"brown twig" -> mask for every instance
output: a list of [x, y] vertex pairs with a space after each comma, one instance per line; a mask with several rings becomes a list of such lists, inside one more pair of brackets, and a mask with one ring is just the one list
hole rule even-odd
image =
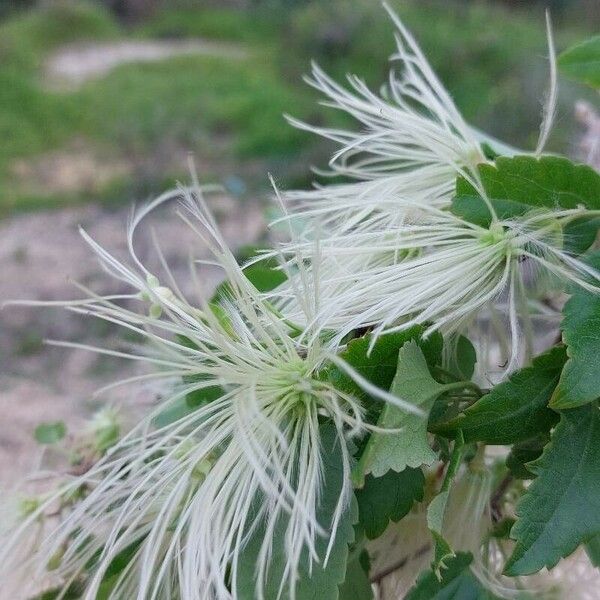
[[428, 544], [418, 550], [411, 556], [406, 556], [380, 572], [370, 577], [370, 582], [379, 586], [381, 584], [382, 580], [394, 572], [404, 567], [409, 561], [420, 557], [430, 550], [431, 546]]
[[501, 502], [503, 497], [513, 480], [512, 474], [508, 473], [501, 481], [491, 497], [490, 504], [491, 513], [492, 519], [495, 524], [499, 522], [502, 518], [502, 513]]

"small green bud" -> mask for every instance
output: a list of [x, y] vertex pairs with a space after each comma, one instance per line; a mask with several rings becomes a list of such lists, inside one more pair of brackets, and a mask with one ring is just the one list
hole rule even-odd
[[35, 496], [28, 496], [20, 499], [18, 503], [18, 512], [19, 518], [23, 519], [35, 512], [39, 508], [41, 503], [39, 498]]
[[147, 282], [149, 286], [149, 287], [154, 288], [159, 287], [160, 283], [159, 279], [153, 275], [148, 275], [147, 278]]
[[160, 305], [156, 304], [152, 304], [150, 307], [149, 312], [149, 316], [154, 319], [159, 319], [162, 314], [162, 308]]
[[53, 556], [51, 556], [47, 564], [47, 570], [52, 571], [57, 570], [61, 565], [65, 552], [64, 548], [60, 548]]
[[103, 453], [118, 442], [121, 429], [118, 412], [114, 409], [110, 407], [98, 411], [91, 419], [88, 426], [88, 432], [92, 435], [94, 448], [98, 453]]

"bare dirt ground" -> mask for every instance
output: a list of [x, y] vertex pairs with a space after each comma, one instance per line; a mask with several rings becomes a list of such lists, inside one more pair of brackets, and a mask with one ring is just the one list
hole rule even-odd
[[90, 79], [103, 76], [119, 65], [134, 62], [151, 62], [177, 56], [197, 54], [235, 59], [243, 58], [246, 54], [245, 50], [234, 45], [207, 40], [194, 39], [190, 40], [131, 40], [116, 42], [74, 44], [62, 48], [49, 58], [46, 64], [46, 84], [53, 88], [76, 88]]
[[[154, 397], [151, 390], [140, 388], [118, 388], [96, 399], [93, 392], [109, 382], [137, 373], [136, 366], [127, 361], [98, 355], [91, 352], [47, 346], [42, 340], [50, 338], [124, 349], [128, 343], [120, 331], [104, 323], [81, 317], [58, 308], [34, 308], [7, 306], [0, 312], [0, 484], [13, 482], [35, 467], [40, 451], [32, 436], [35, 426], [43, 421], [63, 420], [68, 424], [76, 425], [97, 408], [107, 403], [123, 407], [124, 414], [130, 417]], [[107, 249], [121, 258], [126, 257], [125, 234], [129, 209], [111, 212], [92, 206], [16, 216], [0, 222], [0, 301], [22, 299], [51, 301], [81, 297], [81, 293], [68, 279], [76, 280], [100, 293], [125, 292], [127, 288], [103, 272], [93, 253], [80, 236], [78, 230], [79, 225]], [[175, 205], [157, 211], [140, 231], [136, 244], [139, 254], [153, 272], [160, 273], [160, 264], [151, 239], [153, 228], [166, 259], [185, 292], [192, 292], [188, 272], [189, 256], [206, 257], [207, 253], [199, 239], [175, 213]], [[234, 248], [253, 242], [262, 233], [264, 226], [261, 208], [256, 204], [240, 206], [227, 198], [221, 197], [214, 200], [213, 207], [221, 222], [224, 234]], [[221, 277], [216, 268], [201, 267], [201, 281], [208, 295]]]
[[70, 148], [58, 150], [27, 159], [23, 158], [15, 160], [11, 166], [11, 172], [23, 192], [42, 195], [49, 190], [56, 194], [85, 193], [94, 193], [98, 191], [104, 186], [117, 179], [132, 175], [134, 169], [132, 163], [120, 157], [116, 158], [110, 158], [97, 155], [83, 139], [72, 142]]

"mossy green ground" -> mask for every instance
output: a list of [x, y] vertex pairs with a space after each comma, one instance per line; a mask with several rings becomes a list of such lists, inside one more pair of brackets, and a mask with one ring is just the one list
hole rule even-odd
[[[170, 152], [172, 148], [194, 152], [205, 178], [225, 179], [227, 173], [244, 177], [244, 188], [255, 192], [268, 186], [266, 171], [272, 171], [284, 185], [309, 182], [308, 162], [323, 160], [328, 146], [308, 135], [291, 129], [281, 116], [285, 112], [317, 122], [343, 122], [343, 117], [316, 105], [316, 95], [300, 81], [313, 57], [337, 77], [352, 70], [376, 86], [386, 78], [387, 57], [393, 49], [392, 26], [379, 4], [363, 0], [340, 2], [333, 0], [282, 10], [269, 5], [250, 10], [174, 8], [175, 4], [127, 30], [96, 4], [65, 2], [19, 14], [0, 22], [0, 214], [24, 209], [86, 201], [124, 202], [154, 193], [186, 173], [185, 159], [178, 168], [169, 160], [155, 160], [156, 168], [119, 173], [91, 189], [58, 192], [50, 186], [42, 189], [14, 170], [15, 161], [34, 161], [42, 155], [81, 144], [114, 163]], [[511, 13], [478, 3], [456, 4], [415, 0], [399, 3], [398, 11], [415, 33], [467, 118], [512, 143], [529, 147], [535, 140], [547, 70], [543, 14]], [[49, 88], [42, 75], [44, 63], [57, 47], [77, 41], [197, 37], [233, 45], [244, 52], [242, 57], [184, 56], [153, 63], [124, 65], [73, 90]], [[558, 26], [558, 46], [563, 46], [586, 35], [585, 27]], [[581, 89], [569, 85], [563, 95], [563, 118]], [[560, 149], [570, 132], [562, 121], [552, 143]]]

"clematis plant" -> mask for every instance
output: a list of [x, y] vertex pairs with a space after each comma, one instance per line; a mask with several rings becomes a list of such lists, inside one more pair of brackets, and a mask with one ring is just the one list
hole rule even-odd
[[[348, 91], [315, 66], [310, 83], [362, 124], [358, 133], [293, 123], [341, 144], [329, 167], [351, 182], [276, 194], [291, 235], [241, 265], [227, 245], [198, 182], [163, 195], [133, 216], [128, 233], [129, 261], [120, 261], [82, 230], [82, 236], [108, 272], [129, 288], [129, 293], [102, 297], [81, 285], [82, 298], [59, 305], [119, 326], [143, 341], [131, 352], [86, 346], [80, 347], [145, 364], [147, 372], [114, 385], [158, 380], [162, 391], [156, 406], [123, 436], [112, 409], [91, 420], [86, 468], [57, 473], [57, 486], [24, 500], [1, 535], [0, 580], [6, 598], [233, 600], [368, 600], [374, 598], [592, 598], [600, 580], [595, 568], [600, 562], [600, 384], [596, 361], [600, 351], [600, 256], [595, 250], [600, 211], [600, 175], [590, 167], [541, 153], [550, 130], [556, 94], [554, 47], [549, 28], [551, 83], [538, 146], [530, 155], [511, 148], [467, 125], [403, 23], [390, 11], [397, 30], [396, 68], [381, 96], [352, 76]], [[183, 293], [158, 250], [165, 272], [150, 272], [136, 253], [136, 232], [150, 212], [166, 202], [179, 202], [183, 225], [192, 228], [225, 278], [214, 297], [193, 302]], [[58, 427], [41, 429], [46, 444], [63, 435]], [[566, 53], [571, 74], [576, 71], [577, 49]], [[190, 279], [199, 279], [197, 262], [191, 262]]]

